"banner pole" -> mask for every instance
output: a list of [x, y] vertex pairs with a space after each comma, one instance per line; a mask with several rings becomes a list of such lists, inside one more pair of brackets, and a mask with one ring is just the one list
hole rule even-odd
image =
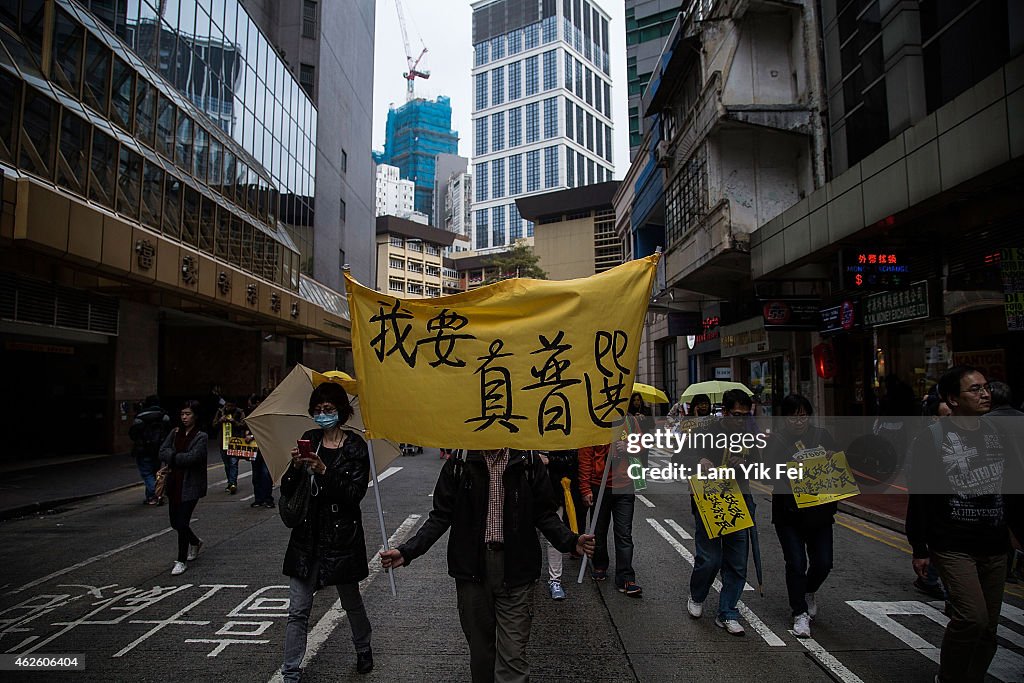
[[[373, 443], [372, 439], [366, 439], [369, 455], [369, 462], [372, 479], [377, 512], [382, 541], [384, 550], [390, 550], [385, 524], [380, 493], [380, 487], [376, 468]], [[397, 598], [397, 590], [393, 570], [389, 569], [386, 570], [389, 580], [392, 596]]]
[[[605, 466], [599, 491], [595, 504], [591, 511], [591, 519], [588, 528], [587, 533], [593, 536], [600, 508], [606, 488], [609, 471], [612, 465], [611, 460], [614, 443], [609, 446], [609, 452], [605, 462]], [[585, 553], [582, 558], [577, 584], [582, 584], [588, 563], [588, 557]]]

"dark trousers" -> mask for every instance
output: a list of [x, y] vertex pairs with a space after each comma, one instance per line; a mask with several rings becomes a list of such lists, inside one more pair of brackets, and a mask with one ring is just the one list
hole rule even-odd
[[238, 467], [238, 458], [233, 456], [229, 456], [225, 450], [222, 450], [221, 452], [228, 485], [237, 485]]
[[254, 502], [258, 503], [269, 502], [273, 502], [273, 485], [270, 472], [262, 455], [258, 453], [256, 458], [252, 463], [252, 473], [254, 493]]
[[942, 581], [948, 592], [948, 598], [951, 608], [951, 618], [944, 635], [940, 656], [940, 680], [945, 683], [982, 683], [988, 668], [997, 650], [996, 636], [1006, 575], [1006, 555], [980, 556], [948, 551], [932, 551], [931, 562], [935, 563]]
[[831, 524], [810, 528], [776, 524], [775, 529], [779, 539], [785, 560], [786, 569], [785, 574], [789, 603], [794, 617], [807, 611], [806, 593], [816, 593], [828, 576], [833, 566], [833, 530]]
[[609, 555], [607, 541], [609, 526], [612, 526], [615, 555], [615, 584], [621, 587], [627, 581], [635, 581], [635, 574], [632, 564], [634, 546], [632, 538], [632, 526], [634, 511], [635, 497], [633, 493], [620, 494], [606, 490], [602, 504], [598, 512], [595, 530], [595, 550], [592, 560], [593, 568], [598, 569], [607, 569], [609, 565]]
[[156, 498], [155, 494], [156, 472], [161, 468], [161, 463], [157, 457], [150, 455], [140, 455], [136, 457], [138, 469], [145, 486], [145, 501], [147, 502]]
[[525, 656], [533, 617], [533, 597], [535, 582], [509, 589], [504, 586], [504, 551], [486, 550], [485, 575], [483, 582], [456, 580], [458, 607], [461, 625], [470, 648], [472, 683], [490, 683], [495, 680], [504, 683], [526, 683], [529, 679], [529, 665]]
[[181, 562], [186, 561], [189, 544], [195, 545], [200, 542], [190, 526], [191, 517], [199, 501], [195, 499], [188, 501], [176, 502], [172, 500], [169, 505], [169, 516], [171, 527], [178, 532], [178, 549], [177, 560]]

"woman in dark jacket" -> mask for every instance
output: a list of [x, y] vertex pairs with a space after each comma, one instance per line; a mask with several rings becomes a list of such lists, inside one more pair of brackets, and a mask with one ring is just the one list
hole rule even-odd
[[367, 673], [374, 668], [370, 644], [371, 627], [357, 584], [369, 574], [361, 517], [360, 503], [367, 490], [369, 474], [369, 458], [366, 442], [357, 434], [341, 427], [353, 414], [346, 392], [338, 383], [326, 382], [314, 388], [309, 400], [309, 413], [321, 428], [307, 432], [301, 437], [310, 441], [312, 454], [308, 459], [296, 449], [291, 450], [292, 464], [281, 480], [282, 499], [293, 495], [304, 477], [312, 477], [311, 496], [306, 518], [292, 530], [284, 561], [283, 573], [290, 577], [290, 599], [282, 674], [285, 681], [298, 681], [301, 674], [300, 666], [305, 653], [309, 618], [314, 592], [328, 585], [335, 585], [351, 626], [359, 673]]
[[166, 492], [168, 496], [170, 525], [178, 532], [178, 549], [177, 558], [171, 570], [171, 575], [181, 575], [186, 569], [186, 560], [191, 561], [197, 558], [202, 542], [190, 527], [191, 518], [199, 500], [207, 494], [207, 434], [197, 427], [199, 401], [186, 401], [180, 413], [181, 427], [173, 429], [161, 445], [159, 456], [162, 463], [168, 465], [170, 469], [166, 482]]

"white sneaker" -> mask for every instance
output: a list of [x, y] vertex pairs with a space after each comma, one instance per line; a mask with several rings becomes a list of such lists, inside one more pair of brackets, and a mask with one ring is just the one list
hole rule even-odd
[[715, 622], [716, 626], [725, 629], [730, 635], [739, 636], [745, 635], [745, 629], [738, 621], [731, 619], [722, 620], [716, 616]]
[[180, 561], [176, 561], [172, 567], [171, 574], [176, 576], [184, 573], [187, 567], [185, 563]]
[[794, 635], [799, 638], [808, 638], [811, 636], [810, 625], [810, 617], [808, 613], [802, 613], [794, 617], [793, 632]]
[[806, 613], [812, 620], [816, 618], [818, 611], [815, 598], [815, 593], [805, 593], [805, 600], [807, 604], [807, 611]]
[[703, 603], [694, 601], [692, 597], [688, 597], [687, 604], [687, 611], [692, 618], [701, 618], [703, 611]]
[[198, 543], [194, 545], [190, 544], [188, 548], [187, 559], [188, 561], [192, 561], [196, 559], [202, 546], [203, 546], [203, 542], [200, 539]]

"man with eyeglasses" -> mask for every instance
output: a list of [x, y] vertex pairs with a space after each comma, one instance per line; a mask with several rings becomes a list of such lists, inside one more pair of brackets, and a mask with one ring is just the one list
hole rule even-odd
[[1012, 442], [992, 421], [979, 419], [991, 409], [990, 387], [981, 371], [969, 366], [955, 366], [939, 378], [939, 395], [951, 410], [950, 418], [942, 418], [917, 437], [911, 448], [906, 534], [913, 549], [913, 569], [923, 579], [933, 563], [949, 592], [950, 618], [942, 644], [937, 682], [982, 682], [997, 649], [996, 635], [1006, 573], [1006, 550], [1011, 528], [1020, 539], [1024, 533], [1019, 496], [1005, 494], [1009, 482], [1021, 483], [1020, 461]]

